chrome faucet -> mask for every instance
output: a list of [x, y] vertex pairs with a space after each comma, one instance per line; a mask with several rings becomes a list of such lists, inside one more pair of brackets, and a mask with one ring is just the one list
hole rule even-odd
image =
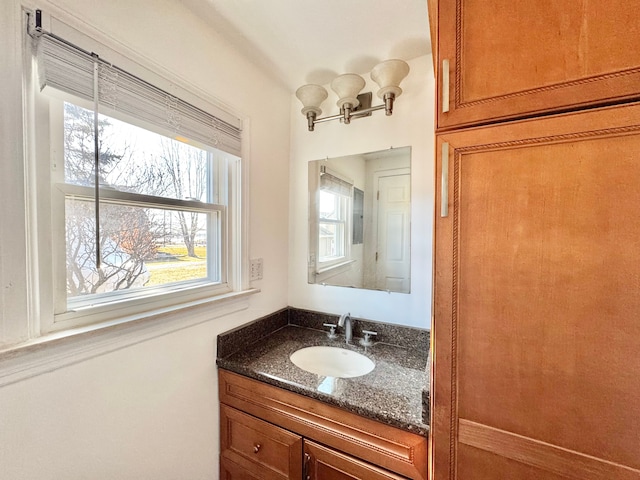
[[337, 326], [345, 328], [345, 339], [347, 344], [350, 344], [352, 337], [352, 321], [351, 317], [349, 312], [345, 314], [341, 315]]

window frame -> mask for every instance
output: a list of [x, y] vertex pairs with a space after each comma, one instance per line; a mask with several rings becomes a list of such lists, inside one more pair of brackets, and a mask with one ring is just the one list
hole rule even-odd
[[[349, 233], [350, 223], [349, 212], [352, 211], [350, 199], [347, 196], [335, 193], [327, 192], [335, 197], [336, 210], [338, 213], [335, 219], [322, 217], [319, 211], [318, 226], [318, 266], [320, 270], [331, 266], [337, 264], [343, 263], [350, 258], [350, 248]], [[336, 252], [342, 252], [342, 254], [337, 254], [328, 258], [327, 260], [323, 260], [320, 254], [321, 250], [322, 228], [323, 225], [332, 225], [337, 228], [341, 229], [341, 233], [336, 232], [334, 236], [336, 240]], [[322, 188], [319, 195], [322, 198]], [[320, 200], [321, 205], [323, 200]]]
[[[353, 193], [353, 181], [328, 168], [322, 167], [320, 174], [328, 174], [350, 185], [350, 195], [344, 195], [337, 193], [333, 193], [337, 197], [342, 197], [337, 201], [342, 204], [339, 208], [341, 218], [335, 219], [328, 219], [321, 217], [320, 208], [320, 197], [323, 190], [318, 180], [318, 203], [316, 223], [317, 227], [316, 246], [317, 257], [316, 264], [316, 273], [321, 274], [352, 262], [351, 255], [352, 233]], [[342, 247], [343, 255], [339, 256], [323, 261], [320, 260], [320, 247], [321, 225], [324, 223], [342, 226], [344, 230]]]
[[[27, 111], [26, 134], [31, 158], [27, 172], [30, 184], [38, 186], [29, 196], [31, 206], [28, 223], [31, 228], [28, 252], [33, 289], [31, 300], [30, 336], [35, 337], [78, 327], [113, 323], [148, 317], [203, 303], [215, 302], [251, 292], [248, 276], [248, 220], [247, 216], [248, 194], [248, 148], [249, 124], [243, 120], [240, 157], [228, 154], [226, 171], [227, 205], [222, 208], [204, 208], [203, 212], [224, 211], [226, 218], [221, 231], [221, 269], [226, 275], [226, 282], [195, 281], [188, 285], [166, 287], [160, 286], [116, 296], [113, 300], [68, 311], [66, 307], [66, 255], [59, 245], [65, 245], [64, 211], [65, 193], [87, 194], [75, 187], [51, 181], [64, 162], [60, 144], [56, 145], [52, 129], [62, 131], [64, 122], [62, 100], [52, 100], [39, 92], [32, 77], [34, 73], [32, 53], [29, 48], [25, 48], [25, 93]], [[160, 88], [170, 89], [175, 96], [186, 98], [197, 107], [206, 111], [211, 102], [192, 93], [180, 86], [181, 82], [160, 77], [138, 64], [132, 73], [155, 84]], [[166, 134], [139, 121], [132, 121], [101, 107], [100, 112], [157, 133]], [[132, 62], [104, 45], [104, 52], [125, 67]], [[180, 204], [193, 208], [202, 206], [199, 201], [179, 200]], [[68, 98], [74, 103], [92, 110], [93, 106], [73, 97]], [[61, 115], [52, 121], [56, 108], [50, 105], [59, 101]], [[64, 295], [53, 286], [63, 285]], [[105, 197], [121, 195], [104, 192]], [[130, 194], [124, 194], [124, 200], [131, 200]], [[58, 212], [58, 216], [51, 215], [52, 211]]]

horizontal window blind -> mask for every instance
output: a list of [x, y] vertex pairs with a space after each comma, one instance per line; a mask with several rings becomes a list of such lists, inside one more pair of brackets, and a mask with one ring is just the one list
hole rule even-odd
[[353, 186], [349, 183], [329, 173], [323, 172], [325, 173], [321, 173], [320, 185], [320, 189], [336, 194], [344, 196], [351, 196], [352, 188]]
[[98, 61], [98, 103], [110, 108], [168, 130], [180, 136], [206, 144], [237, 156], [241, 154], [241, 122], [229, 123], [182, 100], [107, 62], [95, 55], [75, 47], [45, 33], [37, 39], [37, 60], [40, 88], [50, 87], [86, 100], [93, 100], [94, 82], [94, 63]]

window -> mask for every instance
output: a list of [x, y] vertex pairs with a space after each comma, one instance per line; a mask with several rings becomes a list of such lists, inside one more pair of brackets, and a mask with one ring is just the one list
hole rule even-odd
[[351, 183], [340, 178], [336, 175], [328, 172], [325, 167], [321, 170], [319, 200], [318, 248], [318, 263], [319, 269], [331, 267], [349, 260], [350, 256], [350, 242], [352, 207], [352, 193], [353, 187]]
[[37, 75], [42, 91], [35, 92], [36, 172], [40, 181], [47, 179], [45, 188], [37, 192], [39, 268], [44, 331], [51, 331], [112, 319], [225, 294], [242, 289], [238, 251], [242, 251], [240, 229], [240, 121], [223, 112], [210, 114], [54, 36], [46, 33], [37, 39]]
[[71, 308], [110, 299], [104, 293], [204, 281], [219, 284], [225, 279], [221, 266], [220, 232], [224, 223], [226, 198], [224, 168], [226, 160], [223, 153], [195, 147], [104, 115], [99, 115], [99, 181], [101, 188], [99, 206], [99, 235], [96, 235], [96, 217], [94, 191], [93, 112], [64, 101], [64, 132], [54, 129], [50, 137], [63, 142], [63, 166], [57, 186], [65, 195], [66, 304]]

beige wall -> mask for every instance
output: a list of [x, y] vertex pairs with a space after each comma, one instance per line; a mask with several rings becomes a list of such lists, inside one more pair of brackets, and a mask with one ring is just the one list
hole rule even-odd
[[[208, 320], [206, 307], [195, 313], [205, 319], [197, 325], [122, 348], [115, 344], [111, 352], [0, 388], [0, 476], [4, 479], [186, 479], [217, 479], [219, 441], [215, 339], [220, 332], [287, 306], [288, 214], [288, 180], [290, 92], [260, 72], [203, 23], [173, 0], [57, 0], [27, 5], [57, 15], [83, 31], [95, 29], [96, 37], [108, 41], [113, 48], [160, 72], [176, 77], [210, 98], [221, 100], [250, 125], [249, 159], [250, 163], [250, 257], [264, 259], [264, 280], [252, 284], [263, 291], [251, 297], [246, 311]], [[24, 172], [21, 83], [21, 29], [23, 21], [18, 0], [0, 1], [0, 201], [0, 336], [15, 340], [26, 337], [25, 328], [13, 328], [13, 319], [27, 319], [26, 203]], [[281, 186], [273, 188], [274, 179], [280, 179]]]

